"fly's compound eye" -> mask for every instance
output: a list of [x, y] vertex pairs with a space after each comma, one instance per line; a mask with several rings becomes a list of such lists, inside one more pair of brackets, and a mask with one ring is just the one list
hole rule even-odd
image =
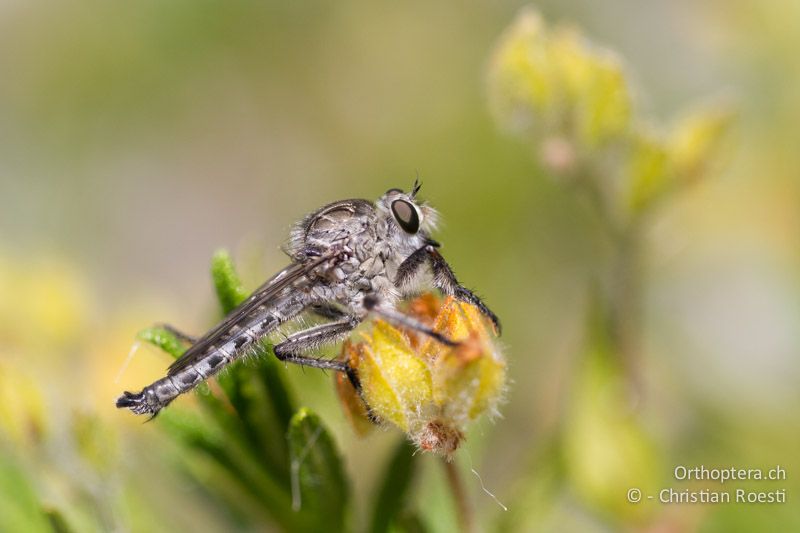
[[420, 223], [419, 216], [416, 209], [411, 203], [404, 200], [395, 200], [391, 205], [392, 212], [397, 222], [404, 231], [410, 234], [414, 234], [418, 232]]
[[402, 194], [403, 192], [401, 189], [397, 188], [393, 188], [391, 189], [390, 189], [385, 193], [386, 195], [397, 194]]

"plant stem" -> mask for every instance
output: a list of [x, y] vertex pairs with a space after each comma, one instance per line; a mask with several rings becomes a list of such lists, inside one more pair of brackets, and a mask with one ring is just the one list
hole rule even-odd
[[602, 191], [598, 185], [600, 181], [597, 176], [593, 176], [590, 169], [582, 169], [575, 183], [583, 189], [596, 213], [603, 231], [603, 236], [607, 238], [611, 248], [611, 260], [604, 284], [606, 288], [603, 306], [608, 317], [609, 337], [612, 349], [625, 376], [630, 404], [634, 407], [639, 404], [643, 391], [641, 371], [641, 346], [640, 342], [642, 325], [641, 316], [642, 306], [641, 302], [642, 296], [641, 269], [642, 227], [646, 219], [645, 215], [635, 216], [625, 220], [619, 220], [615, 218]]
[[609, 304], [611, 335], [610, 337], [624, 371], [629, 390], [629, 398], [634, 406], [639, 402], [643, 388], [640, 364], [641, 350], [640, 340], [641, 330], [641, 234], [637, 224], [629, 224], [614, 244], [615, 248], [610, 283]]
[[442, 457], [442, 463], [445, 469], [448, 483], [455, 505], [460, 532], [471, 533], [475, 531], [474, 526], [474, 522], [473, 511], [468, 498], [461, 474], [458, 469], [454, 461], [450, 461]]

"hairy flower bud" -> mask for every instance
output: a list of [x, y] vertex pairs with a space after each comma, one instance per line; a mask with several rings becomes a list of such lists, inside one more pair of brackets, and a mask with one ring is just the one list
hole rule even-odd
[[451, 455], [463, 441], [466, 425], [486, 411], [493, 415], [505, 389], [506, 364], [483, 317], [477, 308], [449, 297], [442, 299], [431, 294], [426, 294], [410, 302], [408, 312], [438, 333], [459, 343], [455, 346], [448, 346], [434, 339], [420, 336], [416, 333], [395, 327], [381, 320], [373, 320], [370, 330], [361, 333], [362, 341], [346, 343], [341, 354], [357, 372], [361, 386], [361, 401], [356, 401], [358, 394], [344, 377], [338, 377], [337, 388], [347, 413], [359, 433], [364, 433], [364, 421], [368, 418], [398, 426], [420, 449]]

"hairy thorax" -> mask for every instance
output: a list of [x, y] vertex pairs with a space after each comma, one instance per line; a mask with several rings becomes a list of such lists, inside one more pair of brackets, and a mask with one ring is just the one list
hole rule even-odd
[[383, 302], [394, 304], [400, 296], [392, 281], [403, 256], [399, 240], [393, 237], [391, 226], [384, 213], [367, 200], [345, 200], [328, 205], [309, 215], [293, 228], [286, 251], [294, 259], [301, 262], [314, 261], [316, 257], [333, 256], [334, 260], [315, 273], [321, 283], [314, 284], [312, 298], [324, 301], [336, 301], [359, 315], [364, 313], [362, 303], [364, 295], [368, 293], [378, 295]]

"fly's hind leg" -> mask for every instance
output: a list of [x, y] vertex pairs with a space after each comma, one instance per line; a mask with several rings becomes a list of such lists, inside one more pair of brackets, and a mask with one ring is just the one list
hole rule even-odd
[[355, 388], [360, 392], [360, 383], [355, 372], [346, 361], [311, 357], [302, 354], [341, 340], [359, 324], [359, 318], [345, 314], [345, 318], [338, 321], [315, 326], [289, 335], [285, 340], [274, 346], [273, 350], [276, 357], [282, 361], [323, 369], [329, 369], [345, 373]]

